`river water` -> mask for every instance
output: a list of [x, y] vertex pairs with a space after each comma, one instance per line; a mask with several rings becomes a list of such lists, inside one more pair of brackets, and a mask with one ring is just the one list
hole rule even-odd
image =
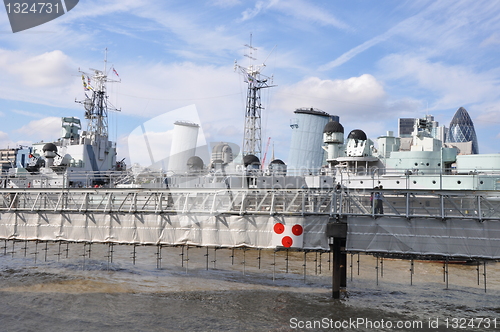
[[65, 245], [28, 243], [25, 250], [25, 242], [9, 243], [0, 252], [0, 331], [489, 331], [500, 330], [500, 266], [496, 263], [486, 264], [486, 293], [484, 284], [483, 265], [479, 268], [479, 285], [476, 265], [449, 264], [448, 289], [443, 277], [443, 263], [415, 262], [413, 276], [410, 270], [410, 262], [405, 260], [384, 260], [381, 265], [373, 256], [360, 255], [358, 275], [358, 256], [348, 256], [348, 265], [353, 265], [348, 270], [347, 290], [342, 300], [332, 300], [331, 295], [331, 274], [328, 261], [328, 253], [321, 255], [311, 252], [306, 255], [304, 275], [304, 253], [290, 252], [287, 260], [286, 252], [261, 251], [251, 250], [210, 249], [202, 248], [162, 247], [161, 261], [157, 260], [157, 247], [137, 246], [135, 265], [133, 261], [133, 247], [128, 245], [115, 245], [111, 256], [107, 245], [94, 244], [90, 249], [82, 244]]

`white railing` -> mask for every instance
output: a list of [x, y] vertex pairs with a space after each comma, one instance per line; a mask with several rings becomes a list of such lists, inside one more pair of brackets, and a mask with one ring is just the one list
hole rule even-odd
[[413, 217], [455, 218], [480, 220], [491, 219], [500, 219], [500, 195], [493, 192], [440, 192], [380, 190], [381, 196], [381, 209], [376, 200], [377, 195], [368, 190], [302, 189], [271, 190], [255, 189], [214, 190], [210, 189], [182, 189], [112, 188], [60, 188], [56, 189], [42, 188], [0, 189], [0, 212], [29, 211], [29, 212], [80, 213], [92, 212], [99, 213], [153, 213], [188, 214], [229, 214], [306, 215], [311, 214], [335, 216], [356, 215], [377, 215]]

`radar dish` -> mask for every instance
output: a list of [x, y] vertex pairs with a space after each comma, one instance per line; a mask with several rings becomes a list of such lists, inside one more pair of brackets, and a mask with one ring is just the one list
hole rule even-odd
[[327, 123], [324, 128], [323, 133], [344, 133], [344, 128], [339, 122], [335, 121], [331, 121]]
[[245, 166], [252, 165], [260, 165], [260, 161], [258, 157], [254, 155], [250, 154], [249, 154], [245, 156], [244, 155], [243, 162]]
[[365, 132], [359, 129], [355, 129], [350, 132], [348, 136], [348, 139], [353, 139], [366, 141], [367, 140], [367, 136], [366, 136]]

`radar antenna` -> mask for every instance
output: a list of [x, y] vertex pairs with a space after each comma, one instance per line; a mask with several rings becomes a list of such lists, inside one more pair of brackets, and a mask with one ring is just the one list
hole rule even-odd
[[[243, 150], [243, 156], [250, 154], [257, 156], [260, 160], [262, 151], [261, 114], [263, 107], [261, 103], [261, 89], [272, 87], [272, 78], [261, 74], [261, 70], [265, 67], [265, 63], [255, 66], [252, 64], [245, 68], [239, 65], [235, 62], [234, 70], [238, 70], [243, 74], [245, 83], [248, 84], [247, 92], [244, 129]], [[258, 49], [252, 46], [252, 35], [250, 35], [250, 44], [244, 44], [248, 49], [248, 54], [244, 55], [251, 60], [255, 61], [256, 59], [252, 54]]]

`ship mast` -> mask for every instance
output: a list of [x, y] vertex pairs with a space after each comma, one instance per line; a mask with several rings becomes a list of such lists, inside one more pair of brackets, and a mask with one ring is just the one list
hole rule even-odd
[[83, 84], [85, 92], [85, 99], [82, 101], [75, 101], [84, 105], [85, 113], [85, 117], [88, 121], [86, 135], [90, 140], [92, 144], [102, 140], [107, 140], [109, 135], [108, 130], [108, 110], [121, 111], [110, 104], [106, 89], [106, 84], [109, 82], [121, 82], [118, 80], [113, 80], [107, 77], [107, 49], [105, 50], [104, 69], [103, 71], [90, 68], [93, 72], [93, 76], [81, 71]]
[[[271, 84], [273, 79], [261, 74], [261, 70], [265, 67], [265, 63], [258, 66], [251, 65], [246, 68], [238, 65], [235, 60], [235, 70], [239, 69], [244, 76], [244, 81], [248, 84], [246, 102], [244, 131], [243, 148], [243, 156], [251, 154], [257, 156], [260, 160], [262, 149], [261, 116], [261, 113], [263, 108], [261, 102], [261, 89], [272, 87], [275, 85], [268, 85], [270, 80]], [[249, 49], [249, 54], [245, 54], [245, 56], [254, 61], [257, 59], [253, 57], [253, 52], [258, 50], [252, 46], [252, 35], [250, 35], [250, 44], [244, 45]]]

